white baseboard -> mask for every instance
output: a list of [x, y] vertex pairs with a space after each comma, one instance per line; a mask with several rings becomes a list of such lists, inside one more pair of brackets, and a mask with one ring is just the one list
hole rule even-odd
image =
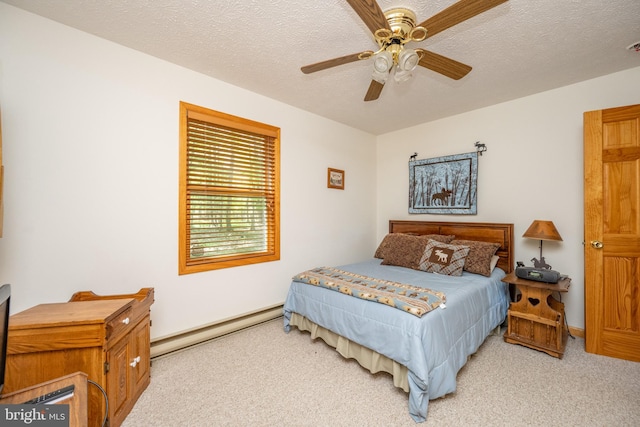
[[159, 357], [172, 352], [180, 350], [252, 326], [274, 319], [282, 315], [283, 304], [278, 304], [273, 306], [268, 307], [241, 315], [223, 320], [165, 337], [155, 339], [151, 341], [151, 359]]

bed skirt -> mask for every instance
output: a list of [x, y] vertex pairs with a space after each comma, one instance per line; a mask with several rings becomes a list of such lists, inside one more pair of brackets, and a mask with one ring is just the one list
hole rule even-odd
[[318, 325], [300, 314], [291, 312], [290, 325], [296, 326], [300, 331], [308, 331], [313, 339], [320, 338], [344, 357], [354, 359], [363, 367], [372, 373], [383, 372], [389, 373], [393, 378], [393, 382], [394, 386], [400, 388], [406, 392], [409, 393], [408, 373], [408, 369], [404, 366], [393, 360], [370, 349], [354, 342], [331, 331]]

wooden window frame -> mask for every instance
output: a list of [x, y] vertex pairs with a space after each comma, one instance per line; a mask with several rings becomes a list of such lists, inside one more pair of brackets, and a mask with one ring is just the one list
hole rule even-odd
[[[275, 127], [180, 101], [179, 207], [179, 275], [279, 260], [280, 250], [280, 129]], [[259, 208], [240, 209], [244, 217], [256, 218], [256, 211], [265, 217], [258, 221], [260, 228], [254, 240], [265, 245], [261, 249], [244, 251], [238, 248], [241, 240], [224, 240], [225, 244], [231, 241], [238, 245], [221, 255], [206, 255], [206, 252], [214, 252], [226, 245], [212, 237], [205, 237], [205, 254], [194, 251], [194, 241], [202, 242], [193, 223], [214, 231], [205, 234], [219, 235], [221, 227], [210, 226], [216, 222], [207, 223], [206, 215], [190, 214], [205, 206], [214, 211], [226, 210], [225, 223], [235, 219], [237, 203], [218, 203], [218, 199], [242, 200], [245, 205]], [[248, 178], [235, 170], [247, 167], [244, 161], [233, 161], [241, 154], [249, 155], [253, 174]], [[203, 181], [198, 182], [203, 173], [188, 167], [199, 160], [201, 169], [204, 155], [211, 168], [206, 170]], [[202, 141], [212, 150], [203, 155], [190, 148]], [[194, 128], [207, 130], [207, 137], [195, 136]], [[254, 150], [265, 157], [262, 163], [254, 161], [259, 157], [251, 155]], [[217, 157], [215, 153], [220, 153], [224, 150], [214, 151], [223, 146], [225, 153]], [[225, 132], [224, 138], [217, 136], [218, 132]], [[250, 137], [251, 142], [245, 141], [244, 136]], [[198, 203], [198, 197], [207, 201]], [[228, 144], [228, 138], [233, 140], [233, 144]]]

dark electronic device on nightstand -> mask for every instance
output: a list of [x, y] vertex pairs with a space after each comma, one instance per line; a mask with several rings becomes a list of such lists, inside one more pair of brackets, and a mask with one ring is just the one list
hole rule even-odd
[[524, 279], [547, 283], [558, 283], [559, 280], [561, 280], [562, 276], [559, 272], [552, 270], [532, 267], [518, 266], [515, 272], [517, 277]]

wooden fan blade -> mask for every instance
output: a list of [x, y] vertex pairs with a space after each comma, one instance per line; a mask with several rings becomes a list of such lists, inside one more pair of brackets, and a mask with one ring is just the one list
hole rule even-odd
[[363, 59], [368, 59], [373, 55], [373, 51], [364, 51], [364, 52], [347, 55], [340, 57], [327, 60], [313, 64], [301, 67], [301, 71], [306, 74], [307, 74], [323, 70], [329, 68], [353, 62]]
[[461, 0], [418, 25], [427, 29], [427, 36], [429, 37], [482, 13], [509, 0]]
[[372, 80], [364, 99], [364, 101], [368, 101], [377, 100], [379, 97], [384, 86], [384, 84], [379, 82], [375, 80]]
[[418, 64], [433, 71], [437, 72], [447, 77], [458, 80], [465, 76], [471, 71], [472, 67], [454, 60], [432, 52], [422, 49], [416, 49], [421, 58]]
[[347, 1], [373, 34], [379, 29], [383, 28], [391, 31], [391, 28], [383, 12], [380, 8], [376, 0], [347, 0]]

